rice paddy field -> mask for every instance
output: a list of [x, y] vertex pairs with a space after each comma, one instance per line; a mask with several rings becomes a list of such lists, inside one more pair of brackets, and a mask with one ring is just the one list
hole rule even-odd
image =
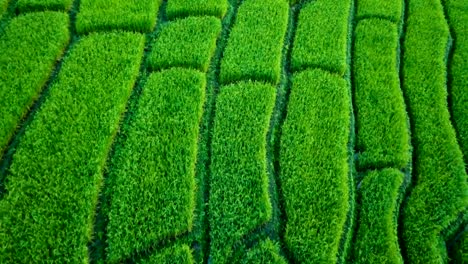
[[39, 0], [0, 0], [0, 263], [205, 263], [209, 264], [238, 263], [324, 263], [429, 264], [468, 263], [468, 0]]

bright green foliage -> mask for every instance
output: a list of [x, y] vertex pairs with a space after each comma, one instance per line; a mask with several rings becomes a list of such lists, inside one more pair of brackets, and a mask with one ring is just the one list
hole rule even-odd
[[468, 205], [468, 193], [467, 178], [461, 152], [457, 142], [454, 130], [451, 124], [447, 107], [446, 76], [446, 68], [445, 61], [449, 32], [444, 15], [443, 8], [439, 0], [409, 0], [409, 13], [406, 36], [404, 44], [404, 93], [407, 99], [413, 132], [415, 184], [404, 211], [403, 226], [403, 239], [407, 254], [408, 263], [444, 263], [447, 258], [445, 244], [441, 235]]
[[299, 71], [311, 67], [317, 67], [342, 75], [346, 72], [347, 68], [348, 30], [350, 7], [351, 7], [350, 0], [319, 0], [306, 3], [300, 11], [297, 26], [292, 53], [291, 66], [293, 71]]
[[370, 168], [382, 168], [386, 167], [405, 168], [410, 160], [409, 130], [403, 95], [401, 89], [398, 69], [397, 52], [399, 40], [397, 26], [389, 21], [377, 19], [367, 19], [359, 22], [355, 31], [354, 72], [356, 121], [357, 127], [357, 150], [359, 154], [358, 167], [362, 170]]
[[210, 217], [211, 255], [214, 263], [226, 263], [232, 251], [233, 244], [253, 230], [269, 220], [272, 214], [272, 208], [269, 200], [268, 187], [268, 176], [266, 172], [266, 137], [272, 112], [275, 102], [275, 88], [270, 85], [252, 82], [241, 82], [234, 85], [221, 87], [221, 91], [217, 100], [212, 147], [212, 157], [210, 187]]
[[46, 11], [44, 10], [65, 11], [66, 11], [70, 9], [72, 5], [73, 1], [74, 0], [18, 0], [17, 5], [17, 9], [21, 12]]
[[7, 9], [9, 2], [9, 0], [0, 0], [0, 20]]
[[109, 34], [93, 34], [80, 40], [65, 60], [62, 69], [50, 91], [47, 99], [35, 115], [34, 119], [27, 129], [14, 156], [6, 184], [7, 195], [0, 202], [0, 263], [39, 263], [45, 260], [56, 263], [88, 263], [87, 243], [91, 237], [94, 213], [102, 180], [102, 170], [120, 119], [137, 76], [144, 47], [144, 35], [132, 33], [111, 33]]
[[219, 18], [223, 18], [227, 11], [229, 5], [227, 0], [168, 0], [166, 14], [169, 19], [174, 19], [179, 17], [192, 16], [214, 16]]
[[285, 204], [286, 219], [285, 242], [294, 259], [299, 263], [336, 263], [339, 253], [340, 241], [346, 228], [345, 223], [350, 210], [350, 173], [348, 151], [348, 147], [350, 135], [350, 108], [351, 102], [348, 85], [345, 80], [325, 71], [317, 69], [303, 71], [294, 75], [286, 118], [282, 132], [280, 156], [280, 165], [281, 169], [280, 178]]
[[468, 62], [468, 1], [464, 0], [446, 0], [450, 24], [452, 27], [455, 39], [454, 52], [450, 72], [452, 81], [449, 91], [451, 94], [451, 106], [453, 117], [454, 125], [458, 133], [458, 137], [461, 148], [465, 158], [465, 163], [468, 163]]
[[262, 241], [246, 253], [246, 256], [239, 263], [246, 264], [287, 264], [286, 260], [279, 254], [279, 246], [271, 241], [270, 239], [265, 239], [267, 240]]
[[206, 72], [216, 48], [216, 40], [221, 31], [221, 21], [213, 17], [191, 17], [179, 20], [169, 23], [164, 27], [154, 43], [151, 54], [149, 56], [149, 65], [154, 70], [173, 67], [185, 67], [197, 69]]
[[38, 96], [50, 75], [56, 61], [63, 52], [70, 38], [68, 29], [69, 21], [68, 17], [65, 13], [49, 12], [22, 15], [13, 19], [0, 38], [0, 96], [1, 100], [0, 107], [0, 159], [19, 122], [23, 118], [34, 101]]
[[117, 262], [166, 238], [175, 236], [192, 229], [195, 205], [195, 168], [199, 127], [205, 96], [205, 76], [201, 72], [185, 69], [176, 68], [152, 74], [149, 78], [143, 90], [132, 122], [129, 126], [125, 142], [121, 148], [117, 148], [112, 163], [112, 170], [109, 175], [110, 187], [106, 189], [111, 197], [108, 230], [108, 250], [110, 262]]
[[283, 44], [288, 22], [289, 7], [286, 0], [245, 0], [239, 8], [235, 24], [232, 29], [221, 65], [220, 74], [220, 82], [226, 84], [243, 80], [251, 80], [271, 82], [273, 84], [277, 84], [280, 78], [281, 62]]
[[384, 0], [386, 1], [378, 0], [358, 0], [356, 8], [356, 19], [361, 20], [359, 19], [372, 18], [378, 18], [385, 19], [389, 20], [397, 25], [401, 23], [404, 1], [406, 0]]
[[138, 263], [142, 264], [190, 264], [194, 263], [194, 261], [191, 250], [189, 246], [185, 244], [181, 245], [175, 245], [152, 254], [148, 259], [143, 260]]
[[399, 249], [397, 233], [397, 221], [399, 207], [398, 203], [401, 189], [405, 175], [396, 169], [385, 169], [380, 171], [372, 171], [366, 174], [362, 182], [360, 192], [359, 223], [354, 246], [354, 259], [352, 263], [365, 263], [371, 264], [375, 263], [390, 264], [402, 264], [403, 260]]
[[94, 31], [102, 31], [118, 29], [124, 30], [145, 32], [149, 32], [155, 27], [158, 10], [162, 0], [81, 0], [79, 13], [77, 14], [76, 29], [79, 34], [82, 34]]

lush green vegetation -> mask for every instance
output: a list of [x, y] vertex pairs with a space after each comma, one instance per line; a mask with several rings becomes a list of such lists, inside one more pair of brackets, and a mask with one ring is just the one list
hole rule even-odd
[[107, 190], [111, 199], [111, 206], [109, 214], [108, 237], [109, 245], [108, 250], [110, 262], [116, 262], [127, 258], [134, 252], [142, 251], [155, 243], [191, 230], [193, 224], [195, 204], [195, 167], [199, 124], [202, 113], [206, 81], [204, 74], [191, 70], [176, 68], [152, 74], [143, 89], [139, 102], [138, 108], [135, 112], [123, 145], [115, 151], [112, 169], [109, 175], [110, 186]]
[[259, 243], [246, 253], [245, 257], [239, 263], [246, 264], [287, 264], [286, 260], [279, 254], [279, 245], [274, 243], [269, 239], [264, 240], [259, 242]]
[[43, 11], [47, 10], [60, 11], [66, 11], [70, 9], [72, 5], [73, 1], [74, 0], [18, 0], [17, 4], [16, 5], [17, 9], [21, 12], [26, 12]]
[[101, 183], [104, 163], [127, 101], [137, 76], [144, 46], [144, 35], [132, 33], [109, 33], [105, 34], [93, 34], [80, 40], [74, 47], [64, 63], [62, 68], [45, 101], [26, 130], [13, 159], [6, 184], [7, 193], [0, 203], [0, 263], [41, 262], [45, 260], [57, 263], [63, 262], [82, 263], [87, 262], [88, 254], [87, 243], [91, 235], [94, 213]]
[[81, 0], [79, 12], [77, 16], [76, 27], [77, 32], [82, 34], [94, 31], [98, 31], [118, 29], [125, 30], [145, 32], [149, 32], [155, 27], [158, 10], [162, 0]]
[[410, 160], [410, 139], [404, 100], [400, 85], [397, 56], [399, 39], [397, 26], [391, 22], [379, 19], [367, 19], [359, 22], [355, 30], [355, 44], [353, 66], [357, 137], [356, 150], [359, 154], [358, 165], [359, 169], [392, 167], [397, 168], [403, 168], [407, 166]]
[[464, 232], [458, 240], [455, 246], [454, 251], [454, 256], [453, 254], [454, 259], [450, 262], [456, 264], [463, 264], [468, 263], [468, 232], [465, 230]]
[[348, 45], [348, 38], [351, 0], [318, 0], [305, 3], [299, 14], [291, 61], [291, 67], [293, 71], [298, 71], [312, 67], [318, 67], [340, 75], [344, 75], [348, 67], [347, 63]]
[[270, 82], [274, 84], [278, 83], [280, 78], [282, 48], [288, 22], [289, 7], [286, 0], [245, 0], [239, 8], [235, 24], [232, 29], [221, 65], [220, 74], [220, 82], [224, 84], [245, 80], [252, 80]]
[[386, 19], [398, 25], [401, 22], [404, 5], [404, 0], [390, 0], [386, 1], [374, 0], [357, 0], [356, 3], [356, 19], [361, 20], [359, 19], [372, 18], [377, 18]]
[[9, 3], [9, 0], [0, 0], [0, 19], [1, 19], [3, 15], [6, 11]]
[[213, 134], [210, 190], [209, 213], [212, 262], [217, 263], [228, 263], [234, 243], [245, 236], [251, 231], [268, 221], [272, 214], [272, 208], [269, 200], [268, 187], [268, 177], [266, 171], [266, 137], [272, 112], [275, 102], [275, 88], [266, 84], [251, 82], [243, 82], [222, 87], [217, 100]]
[[17, 127], [19, 123], [44, 87], [53, 69], [57, 59], [61, 56], [68, 43], [70, 38], [68, 29], [69, 21], [68, 17], [65, 13], [51, 12], [35, 13], [18, 16], [13, 19], [0, 37], [0, 96], [1, 100], [0, 107], [0, 158]]
[[445, 0], [447, 8], [449, 20], [451, 24], [454, 39], [454, 51], [450, 69], [451, 86], [449, 88], [451, 99], [452, 116], [456, 130], [457, 130], [459, 142], [465, 158], [465, 163], [468, 163], [468, 67], [467, 63], [468, 59], [468, 2], [463, 0]]
[[227, 11], [229, 5], [227, 0], [168, 0], [168, 3], [166, 12], [168, 19], [174, 19], [179, 17], [192, 16], [204, 16], [202, 15], [210, 16], [214, 16], [220, 18], [224, 17]]
[[176, 245], [169, 247], [157, 252], [152, 254], [148, 259], [145, 259], [139, 262], [141, 264], [190, 264], [195, 263], [189, 246], [184, 244], [185, 245]]
[[285, 203], [286, 221], [285, 242], [294, 258], [297, 262], [316, 263], [336, 263], [342, 235], [346, 228], [345, 223], [350, 209], [350, 171], [348, 159], [348, 146], [350, 135], [350, 106], [349, 87], [345, 80], [335, 75], [318, 69], [306, 70], [294, 75], [286, 118], [282, 131], [280, 161], [281, 170], [280, 177]]
[[439, 0], [410, 0], [409, 5], [409, 13], [406, 36], [404, 44], [404, 64], [403, 71], [404, 81], [403, 90], [407, 99], [413, 131], [415, 184], [404, 210], [403, 232], [402, 234], [406, 253], [407, 261], [411, 263], [444, 263], [447, 257], [444, 239], [441, 235], [468, 205], [468, 193], [467, 178], [461, 152], [457, 142], [454, 130], [451, 124], [447, 107], [446, 74], [446, 53], [449, 34], [448, 26], [444, 17], [443, 8]]
[[366, 174], [361, 184], [359, 193], [360, 203], [358, 210], [359, 223], [353, 252], [354, 256], [353, 263], [383, 263], [402, 264], [403, 262], [398, 243], [397, 230], [397, 224], [399, 205], [400, 190], [404, 180], [404, 174], [395, 169], [384, 169], [380, 171], [372, 171]]
[[208, 68], [216, 47], [216, 40], [221, 31], [221, 21], [213, 17], [189, 17], [189, 18], [177, 20], [168, 24], [164, 27], [153, 45], [151, 54], [149, 56], [149, 64], [151, 68], [155, 70], [173, 67], [186, 67], [195, 69], [206, 72]]

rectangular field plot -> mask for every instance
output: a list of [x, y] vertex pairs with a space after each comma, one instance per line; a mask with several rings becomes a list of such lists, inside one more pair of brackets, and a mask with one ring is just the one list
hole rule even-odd
[[149, 66], [154, 70], [175, 67], [185, 67], [195, 69], [206, 72], [212, 57], [216, 48], [216, 40], [221, 31], [221, 21], [213, 17], [189, 17], [171, 22], [164, 26], [157, 38], [152, 48], [152, 52], [149, 56]]
[[400, 81], [398, 69], [397, 52], [399, 39], [397, 26], [389, 21], [377, 19], [367, 19], [359, 22], [355, 30], [354, 67], [353, 66], [357, 139], [356, 150], [359, 154], [358, 161], [358, 170], [364, 170], [370, 168], [379, 168], [390, 167], [401, 169], [407, 166], [410, 161], [410, 144], [409, 131], [405, 104], [400, 86]]
[[70, 39], [68, 27], [69, 23], [69, 17], [64, 13], [50, 12], [21, 15], [13, 19], [0, 37], [0, 112], [0, 158], [20, 122], [39, 95], [51, 74], [57, 60], [64, 51]]
[[91, 238], [92, 225], [105, 162], [111, 145], [138, 73], [144, 47], [144, 35], [132, 33], [110, 33], [108, 34], [92, 34], [79, 40], [65, 60], [61, 70], [46, 99], [27, 128], [14, 156], [5, 186], [7, 193], [0, 203], [1, 220], [0, 227], [0, 263], [40, 263], [45, 260], [56, 263], [68, 262], [75, 263], [88, 263], [88, 242]]
[[219, 18], [223, 18], [227, 11], [229, 5], [228, 0], [168, 0], [166, 14], [169, 19], [173, 19], [181, 17], [192, 16], [214, 16]]
[[205, 95], [205, 75], [194, 70], [176, 68], [151, 74], [143, 89], [136, 111], [125, 135], [126, 139], [122, 146], [117, 147], [109, 175], [108, 194], [111, 204], [109, 213], [108, 236], [108, 258], [110, 262], [122, 261], [133, 253], [141, 251], [156, 243], [191, 230], [193, 225], [195, 205], [195, 167], [200, 123]]
[[106, 31], [118, 29], [123, 30], [143, 32], [149, 32], [155, 27], [157, 14], [162, 0], [81, 0], [78, 15], [77, 13], [76, 29], [79, 34], [83, 34], [95, 31]]
[[305, 3], [299, 14], [292, 52], [291, 65], [293, 71], [298, 71], [313, 67], [318, 67], [336, 73], [340, 75], [344, 75], [347, 69], [347, 50], [349, 38], [349, 29], [350, 9], [351, 7], [350, 0], [318, 0]]
[[221, 91], [217, 101], [213, 137], [210, 188], [209, 213], [211, 245], [211, 257], [214, 263], [227, 263], [232, 252], [234, 243], [269, 220], [272, 214], [272, 207], [270, 203], [268, 191], [268, 176], [266, 170], [266, 137], [270, 122], [270, 118], [275, 102], [275, 88], [269, 85], [252, 82], [241, 82], [234, 85], [220, 87]]
[[220, 74], [220, 81], [224, 84], [232, 83], [238, 81], [252, 80], [269, 82], [275, 84], [279, 82], [280, 77], [282, 50], [285, 34], [287, 29], [289, 8], [286, 0], [247, 0], [242, 3], [239, 9], [236, 21], [229, 36], [228, 42], [221, 65]]
[[356, 2], [356, 19], [358, 20], [368, 18], [375, 18], [386, 19], [392, 22], [396, 25], [401, 24], [402, 20], [404, 5], [404, 1], [408, 0], [388, 0], [384, 1], [378, 0], [360, 0]]
[[184, 244], [182, 245], [175, 245], [156, 252], [150, 255], [149, 258], [142, 260], [137, 263], [141, 264], [191, 264], [195, 263], [192, 254], [190, 247]]
[[255, 246], [246, 253], [245, 256], [239, 263], [246, 264], [264, 264], [268, 263], [273, 264], [285, 264], [289, 263], [284, 259], [284, 257], [280, 255], [279, 250], [279, 245], [274, 243], [270, 239], [266, 239], [261, 241]]
[[351, 100], [349, 94], [349, 88], [345, 80], [327, 72], [318, 69], [303, 71], [294, 75], [286, 118], [282, 131], [280, 154], [279, 158], [281, 167], [280, 178], [285, 205], [285, 243], [294, 259], [299, 263], [335, 263], [345, 257], [339, 252], [340, 242], [348, 233], [347, 219], [352, 210], [350, 203], [351, 169], [349, 165], [348, 148], [351, 128], [350, 117], [350, 110]]
[[17, 9], [21, 12], [27, 12], [44, 11], [48, 10], [57, 11], [67, 11], [71, 8], [73, 1], [74, 0], [18, 0], [17, 5]]
[[407, 99], [410, 118], [412, 122], [412, 131], [414, 150], [414, 172], [415, 184], [405, 207], [404, 212], [402, 237], [406, 248], [407, 263], [447, 263], [447, 253], [443, 233], [447, 231], [461, 213], [465, 213], [468, 206], [468, 191], [466, 169], [453, 127], [450, 121], [450, 115], [447, 107], [446, 66], [446, 54], [449, 35], [449, 30], [442, 6], [439, 0], [414, 0], [409, 3], [409, 10], [407, 29], [404, 45], [403, 70], [404, 80], [403, 90]]
[[359, 223], [356, 236], [356, 241], [354, 245], [354, 258], [352, 263], [383, 263], [402, 264], [403, 260], [400, 251], [397, 234], [397, 222], [399, 210], [400, 192], [404, 179], [404, 175], [399, 171], [395, 169], [386, 169], [379, 171], [372, 171], [364, 176], [360, 189]]

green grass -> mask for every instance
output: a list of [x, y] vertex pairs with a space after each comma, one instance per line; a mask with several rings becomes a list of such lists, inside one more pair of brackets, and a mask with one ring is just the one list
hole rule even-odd
[[333, 74], [316, 69], [303, 71], [294, 75], [291, 90], [286, 119], [282, 131], [280, 155], [280, 178], [284, 200], [286, 218], [285, 243], [292, 255], [293, 259], [299, 263], [337, 263], [339, 256], [340, 241], [346, 228], [345, 224], [350, 210], [350, 173], [348, 153], [348, 147], [350, 135], [350, 108], [351, 102], [347, 81]]
[[153, 253], [150, 257], [137, 263], [141, 264], [190, 264], [195, 263], [192, 254], [190, 247], [184, 244], [182, 245], [175, 245]]
[[169, 19], [173, 19], [181, 17], [192, 16], [214, 16], [219, 18], [223, 18], [227, 11], [229, 6], [228, 0], [169, 0], [167, 5], [166, 14]]
[[449, 90], [451, 97], [451, 102], [452, 116], [456, 130], [457, 130], [459, 142], [466, 162], [468, 165], [468, 68], [467, 64], [468, 58], [468, 29], [466, 25], [468, 25], [468, 2], [464, 0], [446, 0], [446, 2], [449, 20], [455, 37], [455, 48], [451, 64], [450, 73], [452, 82]]
[[21, 12], [31, 12], [51, 10], [54, 11], [67, 11], [71, 8], [73, 1], [74, 0], [18, 0], [17, 4], [16, 5], [17, 9]]
[[272, 207], [269, 200], [268, 187], [268, 178], [266, 164], [266, 137], [275, 101], [275, 88], [271, 85], [253, 82], [240, 82], [240, 83], [222, 87], [217, 101], [212, 146], [212, 161], [211, 168], [209, 212], [211, 247], [211, 256], [213, 263], [227, 263], [234, 244], [253, 230], [268, 221], [272, 215]]
[[156, 24], [156, 19], [162, 0], [81, 0], [76, 22], [76, 29], [79, 34], [83, 34], [95, 31], [105, 31], [117, 29], [142, 32], [147, 32], [152, 31]]
[[224, 84], [248, 80], [269, 82], [273, 84], [277, 84], [280, 78], [283, 41], [287, 29], [289, 9], [288, 4], [286, 0], [245, 0], [239, 8], [235, 23], [230, 33], [227, 46], [221, 63], [220, 76], [220, 82]]
[[193, 225], [195, 204], [195, 168], [200, 121], [205, 97], [206, 80], [204, 74], [193, 70], [176, 68], [151, 74], [144, 87], [138, 105], [128, 129], [123, 146], [116, 149], [108, 179], [111, 183], [107, 191], [111, 197], [108, 230], [108, 260], [113, 263], [129, 257], [132, 253], [141, 251], [156, 243], [191, 230]]
[[343, 76], [347, 69], [348, 32], [349, 16], [351, 5], [349, 0], [319, 0], [306, 3], [300, 11], [298, 19], [296, 32], [292, 51], [291, 64], [292, 71], [298, 71], [313, 67], [318, 67]]
[[397, 51], [399, 39], [397, 26], [389, 21], [378, 19], [367, 19], [359, 22], [355, 30], [355, 44], [353, 66], [354, 80], [357, 138], [356, 147], [359, 157], [357, 164], [360, 170], [389, 167], [400, 169], [406, 167], [411, 159], [410, 152], [410, 143], [405, 104], [400, 86]]
[[375, 263], [402, 264], [403, 262], [399, 247], [397, 233], [397, 222], [399, 211], [399, 207], [398, 203], [401, 189], [405, 175], [396, 169], [384, 169], [380, 171], [372, 171], [366, 174], [362, 182], [360, 189], [359, 224], [356, 236], [356, 241], [354, 245], [354, 259], [352, 263], [366, 263], [370, 264]]
[[261, 241], [254, 247], [247, 252], [245, 256], [239, 263], [246, 264], [287, 264], [287, 262], [279, 253], [279, 245], [274, 243], [269, 239]]
[[21, 15], [13, 19], [0, 37], [0, 97], [2, 102], [0, 104], [0, 159], [8, 143], [11, 139], [19, 123], [26, 114], [33, 103], [40, 93], [47, 81], [52, 71], [57, 60], [64, 51], [70, 39], [68, 27], [69, 23], [69, 19], [67, 15], [63, 13], [49, 12]]
[[0, 202], [0, 263], [39, 263], [45, 260], [56, 263], [88, 263], [87, 243], [91, 237], [95, 209], [102, 180], [102, 173], [105, 161], [138, 73], [144, 47], [144, 35], [132, 33], [108, 33], [106, 34], [93, 34], [79, 40], [65, 60], [61, 70], [46, 99], [27, 128], [13, 159], [6, 183], [7, 194]]
[[449, 32], [441, 3], [437, 0], [410, 0], [409, 5], [409, 13], [406, 36], [404, 44], [404, 65], [403, 69], [404, 81], [403, 91], [407, 99], [411, 119], [414, 151], [414, 179], [415, 185], [411, 193], [404, 211], [402, 236], [406, 250], [406, 255], [408, 263], [445, 263], [447, 256], [444, 239], [441, 235], [468, 205], [468, 193], [467, 178], [461, 152], [457, 142], [454, 130], [451, 124], [447, 107], [446, 74], [446, 65], [445, 61]]
[[173, 67], [184, 67], [196, 69], [205, 72], [207, 71], [212, 57], [216, 48], [216, 41], [218, 36], [221, 32], [221, 21], [213, 17], [189, 17], [189, 18], [177, 20], [169, 23], [164, 27], [158, 36], [152, 48], [152, 52], [149, 56], [149, 66], [154, 70], [156, 70]]
[[358, 0], [356, 7], [356, 19], [359, 20], [367, 18], [377, 18], [386, 19], [392, 22], [397, 25], [401, 23], [404, 1], [406, 0], [389, 0], [385, 1], [377, 0]]

